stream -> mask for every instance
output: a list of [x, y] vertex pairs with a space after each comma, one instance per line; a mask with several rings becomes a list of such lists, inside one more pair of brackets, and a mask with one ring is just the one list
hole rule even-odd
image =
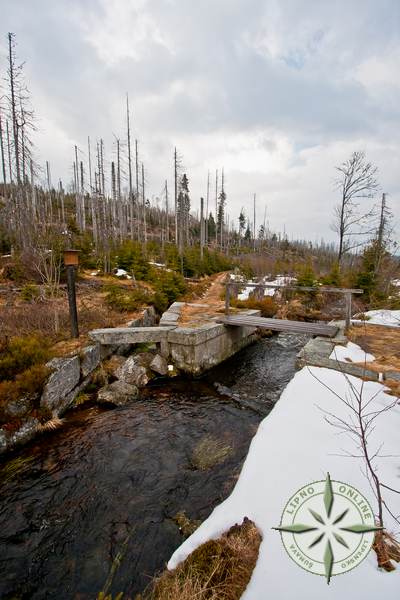
[[[260, 420], [271, 410], [282, 390], [294, 374], [296, 354], [307, 341], [307, 336], [280, 334], [255, 343], [198, 379], [156, 380], [129, 406], [119, 408], [83, 407], [67, 414], [61, 429], [44, 435], [0, 463], [0, 597], [4, 600], [46, 599], [69, 600], [95, 600], [100, 591], [114, 595], [123, 591], [124, 599], [132, 598], [146, 587], [153, 575], [163, 567], [173, 552], [185, 539], [174, 517], [183, 511], [190, 520], [204, 520], [219, 503], [232, 491]], [[198, 448], [211, 441], [224, 451], [215, 464], [198, 465]]]

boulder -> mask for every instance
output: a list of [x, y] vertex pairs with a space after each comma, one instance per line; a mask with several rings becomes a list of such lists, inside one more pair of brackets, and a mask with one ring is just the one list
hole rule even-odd
[[95, 370], [99, 364], [101, 359], [100, 356], [100, 349], [99, 345], [92, 345], [84, 348], [81, 352], [81, 371], [82, 377], [85, 377]]
[[167, 375], [168, 371], [168, 365], [166, 360], [161, 355], [157, 354], [153, 359], [150, 364], [150, 368], [155, 372], [161, 375]]
[[150, 369], [150, 365], [154, 358], [153, 354], [142, 352], [129, 357], [126, 360], [123, 365], [115, 371], [115, 375], [118, 379], [139, 387], [145, 387], [153, 375]]
[[105, 370], [107, 374], [116, 377], [116, 373], [121, 366], [123, 366], [127, 359], [125, 357], [117, 355], [112, 355], [107, 361], [103, 363], [104, 370]]
[[69, 358], [55, 358], [46, 365], [53, 370], [44, 388], [40, 403], [42, 407], [57, 411], [58, 407], [63, 404], [62, 401], [78, 384], [80, 380], [80, 361], [78, 356], [74, 356]]
[[139, 387], [143, 387], [147, 385], [148, 381], [151, 379], [151, 375], [147, 367], [140, 364], [136, 361], [136, 357], [134, 356], [128, 358], [122, 366], [117, 370], [115, 374], [118, 379], [123, 381], [129, 384], [135, 385]]
[[4, 411], [6, 415], [12, 418], [15, 417], [22, 417], [27, 415], [32, 409], [32, 402], [30, 398], [23, 397], [9, 402], [4, 406]]
[[12, 447], [21, 443], [25, 443], [29, 441], [34, 437], [38, 430], [40, 423], [38, 419], [34, 417], [30, 417], [24, 421], [18, 430], [15, 431], [9, 438], [9, 447]]
[[0, 453], [1, 453], [7, 450], [7, 437], [6, 432], [2, 429], [0, 429]]
[[138, 388], [134, 385], [129, 384], [124, 381], [117, 381], [105, 386], [98, 391], [97, 400], [100, 403], [112, 404], [116, 406], [123, 406], [138, 397]]

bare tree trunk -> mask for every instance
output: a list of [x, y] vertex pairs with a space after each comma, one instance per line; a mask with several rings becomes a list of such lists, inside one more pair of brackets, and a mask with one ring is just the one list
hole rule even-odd
[[218, 169], [216, 170], [215, 189], [215, 237], [216, 247], [218, 244]]
[[139, 140], [135, 139], [135, 157], [136, 191], [136, 207], [137, 229], [137, 238], [139, 241], [140, 235], [140, 210], [139, 208], [140, 204], [139, 200], [140, 196], [139, 189], [139, 172], [138, 149], [138, 141]]
[[256, 195], [254, 192], [253, 201], [253, 250], [255, 253], [256, 249]]
[[204, 199], [202, 196], [200, 199], [200, 252], [201, 260], [203, 260], [204, 244]]
[[1, 159], [2, 163], [3, 183], [3, 192], [4, 198], [6, 195], [6, 186], [7, 182], [6, 171], [5, 154], [4, 149], [3, 130], [1, 114], [0, 115], [0, 139]]
[[11, 149], [10, 136], [8, 120], [6, 122], [7, 146], [8, 154], [8, 161], [10, 180], [11, 185], [13, 182], [12, 166], [11, 153]]
[[168, 189], [167, 180], [165, 180], [165, 189], [166, 209], [166, 241], [168, 244], [169, 240], [169, 206], [168, 193]]
[[205, 242], [207, 246], [208, 244], [208, 224], [209, 206], [209, 202], [210, 182], [210, 173], [208, 170], [207, 183], [207, 188], [206, 205], [205, 226]]
[[177, 154], [177, 150], [175, 146], [174, 153], [174, 197], [175, 219], [175, 244], [178, 245], [178, 212], [177, 208], [178, 188], [178, 179]]
[[147, 231], [146, 214], [146, 210], [145, 189], [145, 183], [144, 170], [144, 166], [142, 162], [142, 191], [143, 211], [143, 217], [144, 237], [145, 249], [146, 251], [147, 235]]
[[20, 184], [21, 180], [20, 175], [20, 167], [19, 144], [19, 128], [17, 115], [15, 82], [16, 74], [15, 58], [13, 48], [13, 40], [14, 34], [8, 32], [9, 62], [9, 78], [11, 98], [11, 109], [13, 129], [14, 146], [15, 166], [16, 170], [17, 184]]

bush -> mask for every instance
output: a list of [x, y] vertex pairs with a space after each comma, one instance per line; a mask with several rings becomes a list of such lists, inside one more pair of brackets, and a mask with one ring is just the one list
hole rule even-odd
[[21, 298], [26, 302], [31, 302], [39, 297], [39, 289], [37, 285], [33, 284], [27, 284], [25, 285], [24, 285], [21, 291]]
[[17, 375], [14, 380], [5, 380], [0, 383], [0, 422], [4, 423], [11, 420], [7, 415], [6, 408], [9, 403], [22, 398], [26, 399], [27, 402], [37, 400], [40, 396], [43, 390], [44, 385], [50, 373], [50, 369], [42, 364], [37, 364], [30, 367]]
[[118, 285], [109, 285], [105, 286], [106, 295], [105, 301], [109, 307], [121, 312], [132, 312], [140, 308], [153, 302], [153, 296], [144, 288], [134, 288], [132, 289], [119, 287]]
[[19, 374], [33, 366], [38, 364], [47, 362], [50, 357], [49, 343], [45, 338], [34, 335], [23, 337], [14, 337], [10, 339], [6, 339], [3, 343], [0, 349], [0, 381], [13, 379]]
[[278, 307], [272, 297], [268, 296], [261, 299], [258, 299], [254, 297], [251, 297], [246, 300], [242, 300], [232, 299], [231, 304], [238, 308], [253, 309], [261, 311], [261, 316], [267, 318], [271, 318], [277, 313]]
[[157, 275], [157, 279], [153, 281], [155, 292], [153, 299], [154, 306], [158, 312], [163, 312], [172, 303], [185, 293], [187, 289], [186, 283], [183, 277], [178, 273], [171, 271], [162, 271]]
[[118, 251], [115, 261], [119, 268], [125, 269], [128, 273], [133, 273], [136, 280], [142, 280], [146, 281], [150, 278], [152, 270], [144, 253], [142, 245], [140, 243], [129, 240], [126, 240], [121, 246]]

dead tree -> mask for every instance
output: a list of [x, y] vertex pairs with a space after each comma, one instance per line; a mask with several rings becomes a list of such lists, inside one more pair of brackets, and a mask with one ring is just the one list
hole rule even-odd
[[[341, 198], [339, 203], [335, 208], [335, 215], [332, 229], [339, 235], [338, 261], [340, 262], [345, 253], [362, 245], [364, 241], [359, 241], [361, 236], [365, 236], [371, 232], [366, 228], [373, 211], [359, 212], [359, 199], [372, 199], [379, 187], [377, 179], [377, 167], [367, 161], [364, 152], [356, 151], [351, 155], [349, 159], [336, 168], [340, 174], [335, 183], [335, 188], [340, 191]], [[357, 241], [353, 238], [357, 235]]]
[[3, 134], [4, 136], [2, 121], [2, 116], [0, 111], [0, 140], [1, 160], [2, 164], [3, 186], [3, 192], [4, 198], [6, 195], [6, 186], [7, 182], [6, 169], [5, 155], [4, 144]]

